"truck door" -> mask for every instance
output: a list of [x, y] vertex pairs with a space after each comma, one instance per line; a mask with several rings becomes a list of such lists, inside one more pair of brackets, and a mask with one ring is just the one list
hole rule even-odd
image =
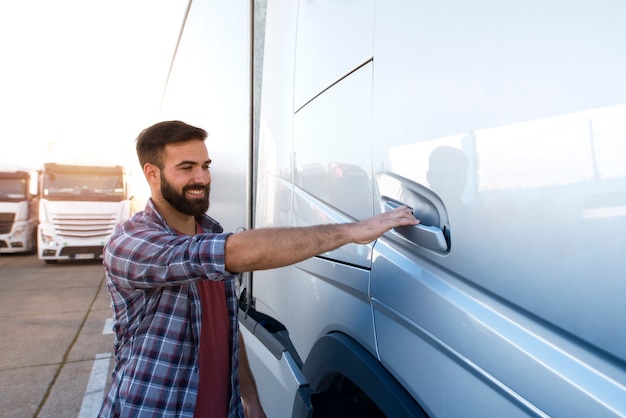
[[620, 53], [626, 34], [620, 18], [626, 11], [622, 2], [523, 2], [502, 4], [484, 1], [452, 6], [437, 2], [385, 1], [377, 2], [374, 58], [373, 127], [373, 159], [376, 206], [382, 211], [402, 203], [411, 206], [422, 221], [421, 227], [397, 228], [375, 244], [371, 276], [371, 298], [380, 360], [432, 416], [606, 416], [626, 413], [626, 353], [622, 319], [626, 316], [625, 240], [610, 231], [626, 231], [626, 180], [624, 135], [626, 115], [625, 55]]

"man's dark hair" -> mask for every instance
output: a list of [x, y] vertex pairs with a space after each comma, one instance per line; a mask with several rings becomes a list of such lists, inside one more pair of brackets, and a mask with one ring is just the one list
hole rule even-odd
[[207, 137], [207, 132], [203, 129], [189, 125], [183, 122], [174, 120], [159, 122], [143, 130], [136, 139], [136, 150], [139, 161], [142, 168], [148, 163], [153, 164], [162, 169], [163, 157], [163, 153], [166, 145], [179, 143], [194, 139], [204, 141]]

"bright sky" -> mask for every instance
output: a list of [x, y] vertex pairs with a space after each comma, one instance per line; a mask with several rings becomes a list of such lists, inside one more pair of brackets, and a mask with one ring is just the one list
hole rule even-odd
[[134, 139], [143, 128], [156, 121], [158, 109], [171, 58], [182, 23], [188, 0], [47, 0], [20, 1], [0, 1], [0, 161], [30, 165], [38, 164], [51, 143], [87, 144], [94, 149], [100, 145], [112, 148], [118, 145], [132, 147]]

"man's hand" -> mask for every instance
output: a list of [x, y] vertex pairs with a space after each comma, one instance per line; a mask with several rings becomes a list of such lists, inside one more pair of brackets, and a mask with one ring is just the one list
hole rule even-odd
[[246, 418], [266, 418], [266, 415], [261, 404], [258, 394], [256, 383], [249, 364], [246, 349], [243, 338], [240, 332], [239, 337], [239, 342], [240, 346], [239, 351], [239, 374], [241, 397]]
[[413, 214], [412, 210], [405, 206], [404, 206], [382, 213], [370, 218], [351, 224], [352, 228], [352, 237], [351, 241], [358, 244], [366, 244], [375, 240], [389, 230], [398, 226], [415, 225], [419, 223]]
[[266, 418], [266, 415], [258, 399], [254, 402], [248, 402], [242, 399], [242, 401], [244, 408], [244, 413], [247, 418]]

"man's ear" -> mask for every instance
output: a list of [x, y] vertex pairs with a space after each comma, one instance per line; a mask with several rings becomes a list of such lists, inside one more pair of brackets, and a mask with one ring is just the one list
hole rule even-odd
[[148, 163], [146, 163], [143, 168], [143, 171], [145, 176], [147, 180], [151, 185], [155, 185], [159, 183], [160, 179], [160, 169], [156, 166], [152, 164]]

